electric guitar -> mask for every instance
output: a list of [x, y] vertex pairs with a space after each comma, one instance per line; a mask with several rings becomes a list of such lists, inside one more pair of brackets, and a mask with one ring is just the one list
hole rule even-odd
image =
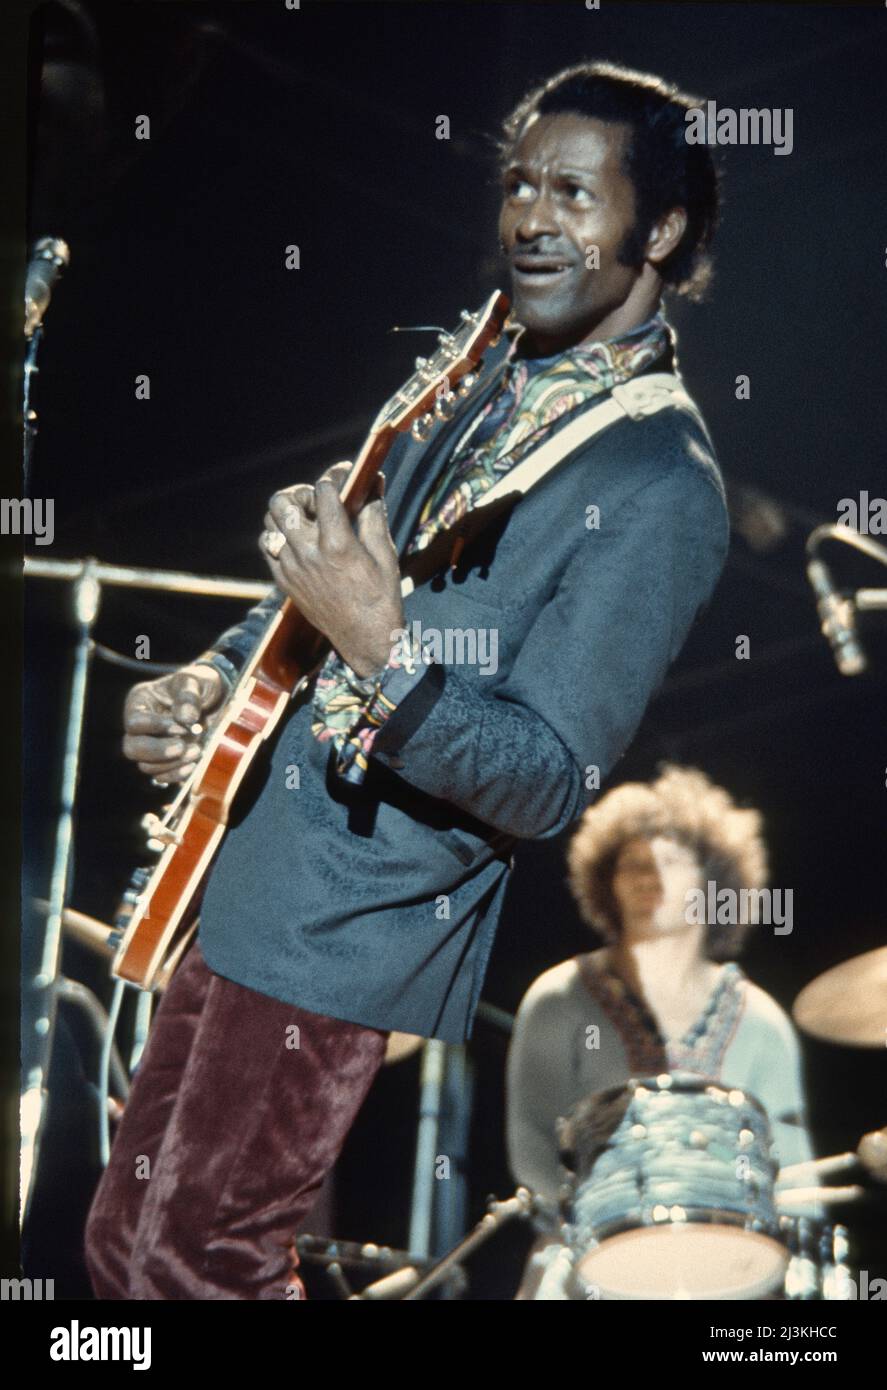
[[[311, 678], [329, 648], [325, 638], [302, 617], [293, 601], [282, 594], [269, 622], [208, 734], [200, 760], [162, 816], [150, 814], [141, 822], [148, 833], [148, 848], [161, 856], [152, 867], [135, 869], [118, 913], [111, 942], [116, 950], [110, 973], [145, 989], [164, 987], [196, 929], [199, 902], [208, 872], [224, 836], [233, 800], [260, 747], [278, 725], [294, 693]], [[379, 412], [339, 495], [352, 519], [365, 503], [396, 434], [411, 429], [415, 438], [425, 440], [434, 422], [451, 416], [458, 395], [466, 396], [477, 382], [476, 372], [488, 347], [498, 340], [510, 306], [505, 295], [496, 290], [477, 313], [462, 312], [460, 326], [452, 333], [438, 334], [438, 348], [430, 359], [417, 358], [415, 372]]]

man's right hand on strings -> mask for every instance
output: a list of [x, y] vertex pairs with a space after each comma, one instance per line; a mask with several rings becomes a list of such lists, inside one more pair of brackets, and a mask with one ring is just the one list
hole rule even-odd
[[132, 688], [125, 700], [123, 753], [129, 759], [136, 762], [141, 770], [162, 784], [181, 781], [189, 776], [195, 761], [199, 757], [205, 717], [220, 704], [224, 691], [224, 679], [214, 667], [203, 663], [194, 663], [158, 680], [140, 683]]

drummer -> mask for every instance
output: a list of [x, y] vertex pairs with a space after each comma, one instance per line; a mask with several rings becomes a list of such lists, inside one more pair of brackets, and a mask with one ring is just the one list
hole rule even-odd
[[799, 1047], [791, 1022], [775, 1000], [748, 979], [735, 961], [750, 927], [739, 922], [729, 925], [707, 923], [688, 907], [710, 883], [734, 890], [734, 902], [744, 901], [739, 889], [763, 889], [768, 873], [760, 813], [740, 807], [700, 771], [671, 765], [651, 784], [627, 783], [604, 795], [583, 817], [568, 850], [569, 882], [582, 918], [605, 938], [606, 946], [556, 964], [533, 981], [518, 1010], [507, 1066], [507, 1138], [510, 1167], [516, 1180], [534, 1190], [542, 1204], [537, 1221], [541, 1234], [532, 1253], [517, 1298], [565, 1298], [556, 1269], [564, 1266], [557, 1234], [557, 1201], [561, 1183], [556, 1122], [584, 1097], [636, 1077], [679, 1071], [701, 1075], [751, 1092], [767, 1110], [779, 1162], [783, 1167], [813, 1157], [806, 1125]]

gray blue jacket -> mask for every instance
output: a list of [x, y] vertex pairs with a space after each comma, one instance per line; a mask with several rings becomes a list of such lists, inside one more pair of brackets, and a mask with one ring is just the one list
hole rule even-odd
[[[459, 1041], [469, 1037], [505, 891], [511, 852], [520, 841], [555, 836], [577, 819], [622, 755], [722, 569], [729, 540], [723, 484], [706, 435], [688, 412], [671, 407], [638, 421], [627, 417], [578, 448], [521, 499], [498, 508], [467, 541], [455, 570], [441, 556], [405, 601], [406, 624], [439, 633], [443, 650], [377, 735], [363, 784], [348, 784], [336, 771], [334, 750], [312, 737], [310, 692], [299, 694], [262, 761], [245, 783], [203, 899], [199, 939], [208, 965], [222, 976], [306, 1009], [370, 1026]], [[494, 391], [508, 343], [490, 351], [481, 381], [449, 421], [423, 445], [400, 435], [385, 464], [389, 526], [402, 553], [427, 495], [457, 440]], [[239, 665], [261, 631], [266, 611], [261, 603], [213, 645]], [[446, 636], [467, 631], [481, 637], [473, 665], [469, 645]]]

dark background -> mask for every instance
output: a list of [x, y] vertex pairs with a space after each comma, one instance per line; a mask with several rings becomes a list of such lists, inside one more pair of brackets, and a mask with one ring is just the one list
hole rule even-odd
[[[842, 679], [821, 636], [803, 570], [803, 537], [819, 521], [834, 521], [840, 498], [887, 492], [883, 452], [887, 226], [883, 90], [887, 27], [885, 8], [729, 5], [389, 4], [74, 4], [45, 5], [32, 30], [31, 236], [55, 233], [69, 240], [73, 260], [48, 312], [36, 401], [40, 425], [31, 494], [55, 499], [56, 543], [35, 553], [266, 579], [255, 544], [268, 494], [354, 453], [377, 410], [433, 338], [388, 335], [392, 324], [451, 324], [508, 279], [496, 251], [497, 194], [491, 144], [501, 120], [531, 84], [578, 59], [604, 57], [656, 72], [720, 106], [794, 108], [794, 152], [785, 158], [766, 147], [723, 148], [725, 202], [714, 285], [704, 305], [670, 304], [683, 374], [708, 419], [729, 484], [762, 489], [784, 504], [786, 539], [765, 555], [736, 535], [721, 585], [612, 781], [650, 777], [663, 757], [698, 766], [766, 815], [774, 886], [794, 889], [794, 934], [759, 934], [742, 964], [784, 1007], [823, 968], [883, 942], [886, 618], [863, 618], [870, 674]], [[97, 1058], [80, 1020], [63, 1010], [55, 1053], [53, 1115], [28, 1238], [28, 1274], [55, 1276], [57, 1298], [88, 1293], [78, 1242], [98, 1169], [92, 1079]], [[99, 661], [94, 671], [85, 741], [72, 904], [108, 921], [132, 866], [143, 858], [138, 818], [161, 797], [119, 755], [120, 705], [133, 676]], [[418, 1089], [416, 1058], [385, 1072], [352, 1133], [337, 1175], [336, 1235], [405, 1245]], [[63, 585], [28, 581], [25, 762], [26, 890], [45, 895], [72, 629]], [[520, 853], [484, 996], [510, 1012], [541, 969], [593, 944], [565, 891], [562, 844]], [[804, 1042], [812, 1122], [818, 1153], [842, 1151], [887, 1118], [884, 1053]], [[97, 637], [128, 654], [144, 633], [158, 662], [193, 658], [244, 605], [106, 589]], [[502, 1089], [506, 1036], [481, 1021], [469, 1046], [476, 1077], [469, 1169], [469, 1219], [482, 1215], [486, 1194], [511, 1191], [503, 1148]], [[503, 1232], [471, 1264], [473, 1298], [509, 1298], [516, 1287], [527, 1234]], [[856, 1262], [873, 1276], [887, 1272], [886, 1202], [876, 1196], [838, 1214], [850, 1224]], [[105, 973], [81, 947], [66, 945], [65, 972], [109, 996]], [[830, 548], [842, 583], [884, 584], [880, 568]], [[134, 118], [151, 115], [151, 141], [134, 140]], [[151, 401], [134, 399], [134, 377], [150, 375]], [[301, 270], [284, 269], [284, 247], [301, 247]], [[734, 399], [737, 374], [751, 376], [751, 400]], [[736, 635], [749, 635], [751, 660], [734, 659]], [[451, 120], [449, 141], [434, 138], [439, 114]], [[25, 961], [33, 954], [34, 920], [26, 915]]]

